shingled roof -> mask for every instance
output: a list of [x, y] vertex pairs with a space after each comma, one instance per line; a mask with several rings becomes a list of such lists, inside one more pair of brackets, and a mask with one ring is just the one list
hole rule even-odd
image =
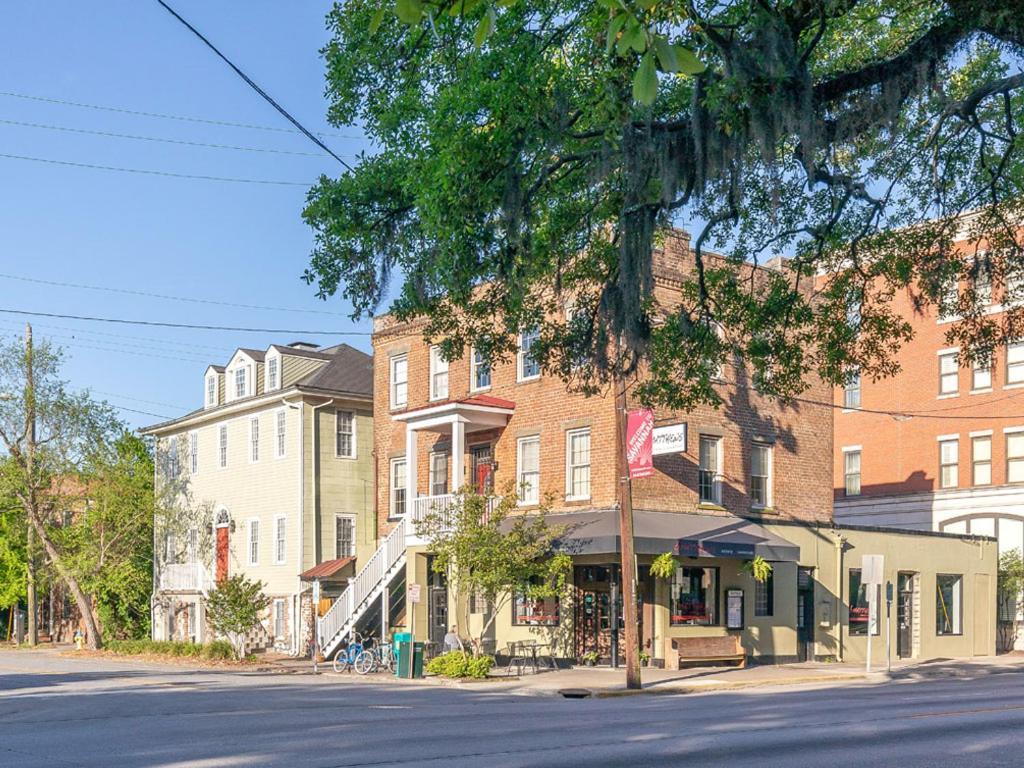
[[330, 348], [327, 353], [328, 363], [296, 382], [297, 387], [334, 391], [371, 397], [373, 392], [373, 365], [371, 356], [346, 344], [341, 344]]

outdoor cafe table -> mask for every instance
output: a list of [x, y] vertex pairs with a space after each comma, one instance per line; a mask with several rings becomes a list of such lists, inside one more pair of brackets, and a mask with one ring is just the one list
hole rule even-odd
[[535, 673], [539, 672], [540, 661], [543, 660], [545, 668], [557, 669], [551, 653], [551, 644], [523, 641], [510, 643], [510, 658], [507, 670], [510, 675], [513, 664], [519, 659], [524, 659], [529, 655], [529, 664]]

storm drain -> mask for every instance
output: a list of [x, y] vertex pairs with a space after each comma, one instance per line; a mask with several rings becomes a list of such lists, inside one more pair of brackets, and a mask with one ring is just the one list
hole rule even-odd
[[566, 699], [583, 699], [591, 697], [593, 692], [588, 689], [578, 688], [569, 688], [565, 689], [561, 689], [557, 692]]

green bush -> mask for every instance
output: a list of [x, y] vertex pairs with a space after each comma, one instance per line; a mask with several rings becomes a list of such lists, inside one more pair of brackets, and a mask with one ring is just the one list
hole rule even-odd
[[234, 649], [230, 642], [223, 640], [217, 640], [203, 646], [203, 658], [217, 660], [229, 660], [234, 658]]
[[205, 644], [185, 642], [142, 640], [113, 640], [106, 644], [107, 650], [118, 655], [135, 655], [148, 654], [192, 658], [202, 658], [210, 660], [232, 659], [234, 655], [233, 648], [229, 642], [220, 640]]
[[427, 665], [427, 673], [454, 679], [465, 678], [483, 679], [487, 676], [494, 663], [494, 658], [490, 656], [474, 657], [461, 651], [452, 651], [433, 658]]

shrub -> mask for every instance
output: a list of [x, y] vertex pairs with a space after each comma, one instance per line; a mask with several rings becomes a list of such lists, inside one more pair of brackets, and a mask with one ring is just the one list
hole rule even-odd
[[203, 657], [207, 659], [216, 660], [229, 660], [234, 658], [234, 648], [230, 642], [223, 640], [216, 640], [202, 647]]
[[490, 656], [474, 657], [460, 651], [452, 651], [433, 658], [427, 665], [427, 673], [454, 679], [465, 678], [483, 679], [487, 676], [494, 663], [494, 658]]
[[106, 645], [107, 650], [118, 655], [136, 655], [147, 654], [194, 658], [203, 658], [211, 660], [233, 659], [234, 655], [233, 648], [229, 642], [220, 640], [205, 644], [186, 642], [141, 640], [112, 640]]

